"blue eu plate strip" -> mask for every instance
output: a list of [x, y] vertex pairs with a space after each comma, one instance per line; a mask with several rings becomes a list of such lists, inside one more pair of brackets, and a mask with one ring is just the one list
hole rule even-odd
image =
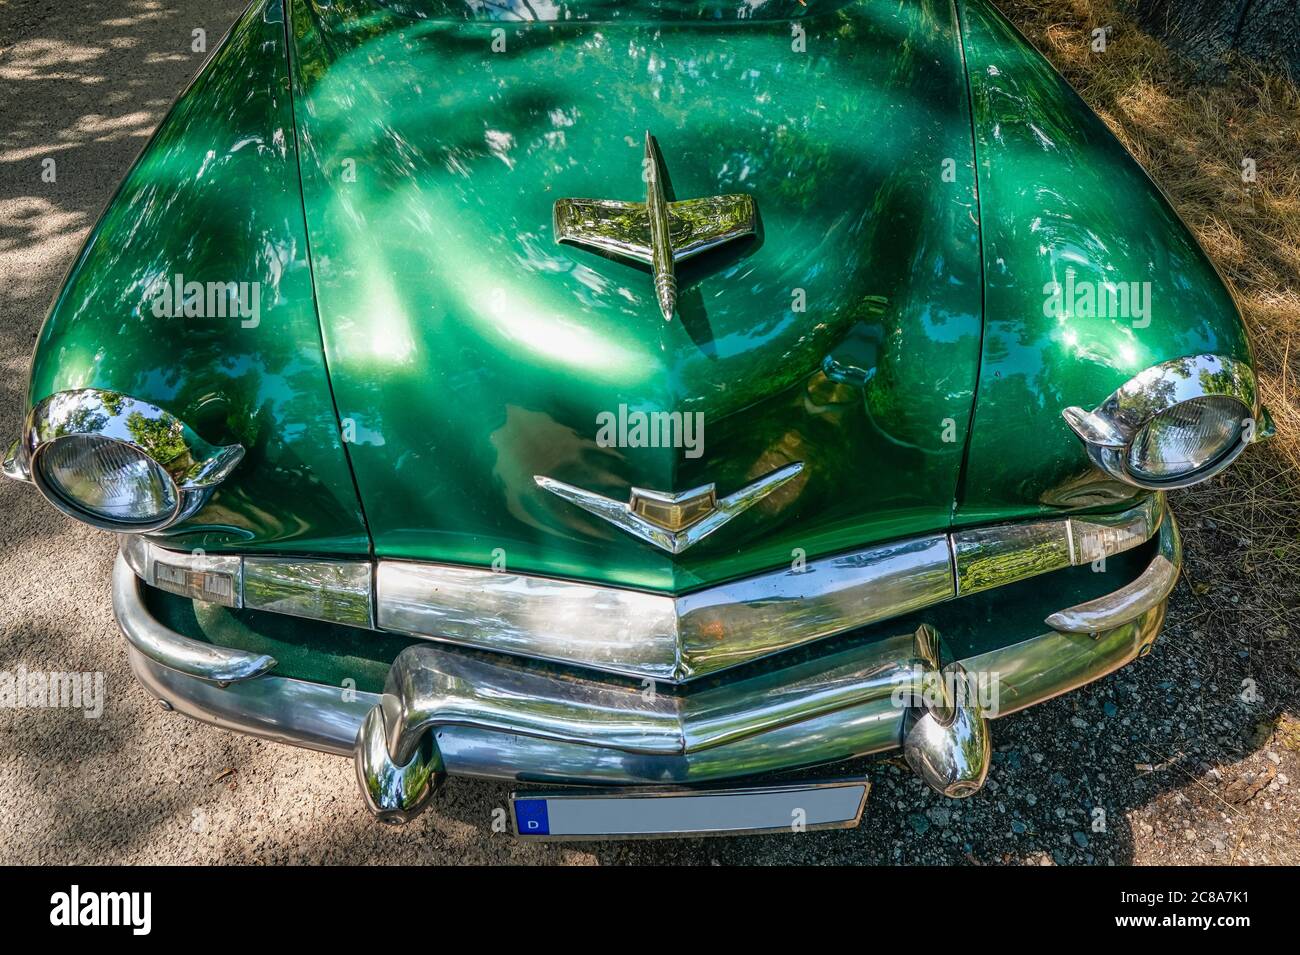
[[543, 799], [519, 799], [514, 802], [516, 821], [516, 831], [521, 835], [546, 835], [550, 833], [547, 806], [547, 801]]

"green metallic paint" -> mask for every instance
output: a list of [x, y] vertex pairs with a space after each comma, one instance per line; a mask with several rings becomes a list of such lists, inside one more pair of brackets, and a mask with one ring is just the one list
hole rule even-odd
[[[985, 0], [961, 0], [963, 35], [976, 122], [980, 212], [985, 263], [985, 326], [978, 393], [957, 524], [971, 524], [1133, 500], [1141, 491], [1113, 481], [1091, 467], [1082, 445], [1060, 414], [1069, 404], [1092, 408], [1145, 368], [1172, 359], [1212, 353], [1253, 363], [1246, 333], [1232, 295], [1201, 248], [1144, 171], [1049, 63]], [[1082, 317], [1077, 313], [1061, 318], [1044, 314], [1049, 282], [1065, 283], [1072, 270], [1075, 285], [1149, 281], [1151, 306], [1148, 319]]]
[[[485, 565], [502, 556], [509, 569], [673, 592], [891, 538], [1066, 509], [1118, 507], [1136, 495], [1095, 472], [1059, 412], [1070, 403], [1091, 407], [1145, 366], [1207, 351], [1250, 361], [1249, 345], [1229, 291], [1151, 181], [1049, 65], [984, 0], [945, 1], [767, 2], [742, 21], [724, 4], [575, 1], [560, 22], [474, 19], [459, 0], [289, 0], [288, 46], [280, 0], [253, 5], [169, 114], [90, 236], [44, 326], [34, 356], [28, 407], [57, 390], [107, 388], [166, 408], [215, 445], [238, 441], [249, 453], [199, 516], [172, 532], [168, 547], [357, 555], [372, 549], [348, 458], [368, 509], [374, 551], [385, 556]], [[682, 266], [678, 318], [662, 322], [648, 273], [553, 241], [550, 206], [565, 196], [640, 200], [643, 133], [659, 137], [670, 196], [754, 195], [760, 235]], [[722, 496], [794, 460], [806, 464], [799, 478], [683, 555], [660, 553], [535, 486], [538, 473], [625, 501], [632, 485], [671, 493], [714, 481]], [[1151, 281], [1154, 307], [1149, 327], [1112, 319], [1046, 318], [1044, 286], [1070, 268], [1078, 281]], [[261, 282], [261, 320], [154, 318], [152, 283], [177, 271], [199, 281]], [[598, 447], [597, 415], [619, 410], [702, 412], [705, 450]], [[791, 49], [796, 18], [807, 52]]]
[[[501, 554], [509, 569], [675, 592], [835, 551], [949, 525], [975, 383], [980, 331], [980, 276], [968, 100], [953, 9], [948, 1], [810, 3], [802, 17], [807, 52], [793, 52], [789, 20], [735, 19], [735, 7], [716, 6], [696, 20], [697, 4], [567, 5], [576, 19], [540, 22], [411, 19], [401, 11], [439, 9], [438, 4], [295, 0], [291, 8], [292, 57], [306, 211], [323, 333], [340, 416], [357, 430], [349, 449], [378, 555], [485, 565]], [[681, 265], [678, 319], [664, 323], [647, 272], [553, 241], [550, 208], [561, 197], [643, 200], [642, 151], [645, 131], [656, 135], [676, 198], [751, 193], [757, 202], [762, 235]], [[656, 550], [536, 487], [539, 473], [624, 502], [632, 485], [671, 493], [714, 481], [723, 496], [794, 460], [806, 463], [801, 477], [678, 557]], [[704, 454], [692, 459], [678, 449], [598, 447], [597, 415], [631, 410], [703, 413]], [[505, 52], [491, 51], [496, 28], [504, 30]], [[807, 311], [792, 310], [802, 288]]]
[[[177, 528], [167, 547], [366, 554], [369, 542], [333, 410], [313, 301], [294, 145], [283, 16], [278, 0], [250, 7], [161, 125], [86, 242], [40, 333], [32, 368], [27, 407], [58, 391], [86, 388], [110, 389], [156, 405], [177, 416], [212, 444], [241, 443], [247, 455], [197, 518]], [[155, 282], [178, 273], [199, 282], [260, 282], [260, 321], [247, 327], [237, 318], [171, 318], [154, 316]]]

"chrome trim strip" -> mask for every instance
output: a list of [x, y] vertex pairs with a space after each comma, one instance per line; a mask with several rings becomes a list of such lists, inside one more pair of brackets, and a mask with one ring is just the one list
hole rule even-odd
[[1177, 581], [1182, 562], [1181, 553], [1181, 539], [1172, 515], [1168, 515], [1161, 533], [1157, 554], [1139, 577], [1124, 587], [1108, 595], [1062, 610], [1048, 617], [1046, 623], [1058, 631], [1077, 634], [1094, 634], [1108, 630], [1167, 600]]
[[233, 605], [280, 612], [654, 680], [679, 683], [951, 599], [1129, 550], [1156, 534], [1165, 508], [1163, 496], [1155, 495], [1122, 513], [979, 528], [889, 543], [719, 585], [679, 597], [461, 566], [382, 560], [374, 567], [374, 610], [369, 597], [372, 569], [370, 562], [258, 556], [221, 556], [232, 565], [216, 567], [217, 555], [180, 555], [138, 538], [121, 538], [128, 560], [145, 581], [153, 584], [152, 561], [239, 574], [243, 590]]
[[[1076, 406], [1064, 408], [1061, 415], [1085, 444], [1090, 459], [1097, 468], [1125, 484], [1153, 490], [1171, 490], [1196, 484], [1211, 477], [1228, 467], [1250, 442], [1261, 439], [1258, 425], [1262, 423], [1265, 438], [1271, 429], [1271, 419], [1260, 405], [1254, 372], [1246, 363], [1224, 356], [1205, 354], [1183, 357], [1152, 366], [1125, 383], [1092, 411]], [[1184, 477], [1158, 482], [1142, 479], [1130, 473], [1127, 464], [1129, 448], [1146, 424], [1157, 415], [1182, 402], [1204, 396], [1227, 396], [1241, 402], [1243, 414], [1255, 421], [1257, 426], [1243, 435], [1244, 440], [1213, 463]]]
[[246, 607], [369, 629], [374, 629], [372, 569], [368, 562], [245, 556], [242, 562], [242, 604]]
[[1158, 495], [1145, 500], [1135, 507], [1118, 514], [1003, 524], [952, 533], [958, 596], [965, 596], [1066, 567], [1080, 565], [1125, 552], [1146, 542], [1159, 528], [1165, 509], [1164, 499]]
[[675, 682], [687, 680], [810, 641], [929, 606], [954, 596], [947, 540], [939, 535], [810, 562], [799, 571], [789, 570], [736, 581], [677, 598], [545, 578], [442, 565], [381, 561], [378, 568], [378, 625], [382, 629], [481, 648]]
[[1155, 535], [1165, 508], [1163, 497], [1156, 494], [1123, 513], [998, 526], [895, 542], [810, 562], [799, 570], [782, 570], [726, 583], [675, 598], [541, 577], [438, 564], [380, 561], [377, 572], [378, 627], [410, 635], [671, 682], [682, 682], [810, 642], [976, 592], [1127, 551]]
[[226, 598], [207, 594], [203, 599], [235, 608], [245, 607], [374, 630], [371, 562], [272, 556], [210, 554], [199, 551], [188, 553], [166, 549], [141, 536], [123, 534], [118, 536], [120, 551], [133, 571], [147, 584], [193, 599], [196, 595], [156, 573], [160, 563], [195, 574], [207, 572], [226, 574], [233, 580], [233, 593]]
[[166, 628], [149, 614], [141, 594], [142, 583], [132, 570], [123, 554], [119, 553], [115, 561], [113, 573], [113, 607], [120, 629], [135, 650], [157, 663], [177, 672], [217, 684], [230, 684], [254, 679], [274, 667], [277, 661], [269, 655], [248, 653], [200, 642]]
[[[21, 480], [29, 478], [52, 505], [76, 519], [96, 527], [122, 533], [156, 532], [190, 518], [205, 504], [215, 488], [243, 458], [244, 450], [241, 445], [215, 446], [203, 440], [195, 432], [166, 410], [117, 392], [100, 389], [80, 389], [54, 393], [39, 401], [28, 414], [23, 435], [6, 459], [3, 473]], [[39, 463], [42, 450], [59, 439], [75, 435], [95, 435], [129, 445], [154, 460], [172, 482], [176, 503], [171, 513], [153, 522], [130, 523], [111, 521], [89, 513], [62, 497], [45, 483]]]
[[954, 593], [948, 541], [944, 534], [872, 547], [863, 551], [811, 561], [798, 570], [790, 569], [723, 584], [675, 599], [676, 614], [680, 622], [681, 662], [678, 675], [683, 681], [813, 641], [907, 613], [953, 598]]
[[613, 672], [629, 672], [670, 681], [676, 676], [678, 635], [673, 599], [667, 596], [554, 579], [464, 567], [382, 560], [376, 570], [377, 622], [379, 629], [538, 658], [572, 662]]

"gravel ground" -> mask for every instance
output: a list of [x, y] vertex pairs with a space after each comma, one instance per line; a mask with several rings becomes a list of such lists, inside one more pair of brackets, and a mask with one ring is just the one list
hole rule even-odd
[[[1099, 864], [1300, 863], [1300, 716], [1294, 616], [1261, 633], [1245, 624], [1253, 595], [1246, 578], [1208, 588], [1242, 542], [1191, 511], [1183, 514], [1189, 563], [1165, 632], [1151, 656], [1092, 687], [995, 724], [995, 763], [986, 790], [963, 802], [941, 801], [892, 758], [862, 761], [875, 786], [863, 824], [856, 831], [724, 840], [529, 846], [492, 831], [493, 810], [506, 804], [505, 786], [453, 779], [430, 812], [403, 830], [381, 828], [364, 811], [347, 761], [225, 734], [161, 710], [130, 677], [108, 599], [113, 540], [54, 513], [31, 489], [0, 482], [0, 669], [104, 671], [108, 701], [99, 720], [66, 710], [0, 710], [0, 863], [538, 862]], [[46, 306], [104, 202], [200, 57], [189, 52], [191, 29], [203, 27], [214, 42], [244, 5], [230, 0], [132, 0], [112, 5], [50, 0], [18, 0], [0, 7], [0, 430], [9, 436], [19, 429], [30, 350]], [[57, 158], [58, 182], [41, 182], [41, 158]], [[1257, 702], [1239, 699], [1247, 678], [1255, 680]]]

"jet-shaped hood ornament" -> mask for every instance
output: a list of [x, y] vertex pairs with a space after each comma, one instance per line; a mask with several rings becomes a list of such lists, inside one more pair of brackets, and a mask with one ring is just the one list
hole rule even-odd
[[753, 196], [738, 194], [671, 202], [665, 199], [661, 181], [662, 161], [655, 139], [647, 131], [645, 139], [647, 194], [646, 203], [587, 199], [560, 199], [554, 203], [553, 218], [556, 241], [589, 247], [621, 259], [651, 265], [656, 295], [664, 319], [670, 322], [675, 311], [677, 292], [674, 268], [675, 263], [755, 232], [756, 212]]

